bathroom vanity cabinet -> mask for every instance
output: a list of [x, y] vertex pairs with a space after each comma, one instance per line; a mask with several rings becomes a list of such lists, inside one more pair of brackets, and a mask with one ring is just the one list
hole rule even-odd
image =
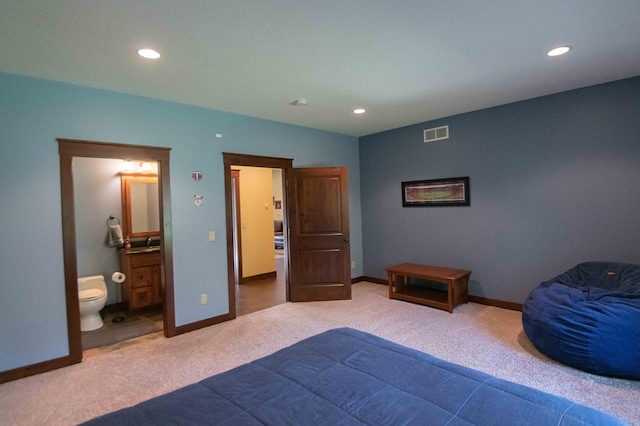
[[163, 298], [161, 282], [161, 251], [147, 252], [139, 252], [133, 251], [128, 253], [123, 250], [119, 250], [121, 271], [126, 275], [126, 279], [123, 284], [122, 291], [123, 302], [128, 302], [130, 311], [144, 308], [163, 304]]

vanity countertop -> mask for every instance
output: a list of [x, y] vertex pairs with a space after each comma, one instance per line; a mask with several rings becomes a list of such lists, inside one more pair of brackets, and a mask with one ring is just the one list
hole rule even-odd
[[[161, 249], [160, 246], [153, 246], [149, 247], [144, 246], [140, 247], [133, 247], [127, 251], [125, 251], [125, 254], [130, 254], [149, 253], [160, 252]], [[126, 249], [121, 249], [124, 250]]]

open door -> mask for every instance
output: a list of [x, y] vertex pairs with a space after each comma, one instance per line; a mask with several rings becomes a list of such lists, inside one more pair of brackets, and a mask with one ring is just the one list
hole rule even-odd
[[348, 176], [346, 167], [328, 167], [326, 168], [292, 168], [288, 177], [288, 210], [290, 278], [289, 284], [290, 298], [291, 302], [351, 299], [351, 292], [348, 193]]

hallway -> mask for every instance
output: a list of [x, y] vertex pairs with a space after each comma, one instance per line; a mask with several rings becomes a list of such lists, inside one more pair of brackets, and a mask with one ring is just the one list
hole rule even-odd
[[281, 304], [286, 302], [286, 295], [284, 257], [280, 257], [275, 259], [276, 265], [276, 278], [259, 281], [241, 285], [236, 285], [236, 316], [240, 316]]

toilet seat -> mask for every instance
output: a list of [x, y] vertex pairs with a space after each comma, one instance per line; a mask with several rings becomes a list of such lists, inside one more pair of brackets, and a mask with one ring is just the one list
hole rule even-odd
[[101, 298], [104, 297], [104, 292], [100, 290], [96, 289], [89, 289], [85, 290], [79, 291], [79, 300], [84, 302], [96, 300]]

